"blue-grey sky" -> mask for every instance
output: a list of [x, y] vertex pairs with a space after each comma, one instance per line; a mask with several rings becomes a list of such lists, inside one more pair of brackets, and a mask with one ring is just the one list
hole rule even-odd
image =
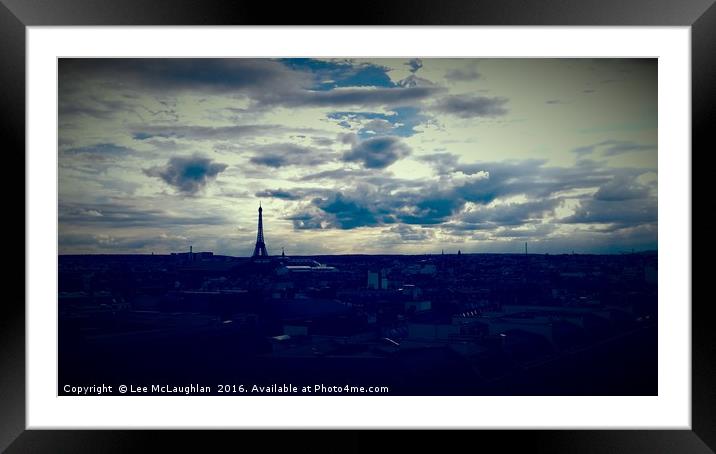
[[59, 68], [59, 253], [139, 253], [204, 250], [231, 255], [249, 255], [253, 250], [258, 202], [263, 204], [266, 244], [273, 255], [285, 247], [288, 254], [368, 253], [520, 252], [528, 241], [531, 252], [616, 252], [657, 248], [657, 65], [654, 59], [60, 59]]

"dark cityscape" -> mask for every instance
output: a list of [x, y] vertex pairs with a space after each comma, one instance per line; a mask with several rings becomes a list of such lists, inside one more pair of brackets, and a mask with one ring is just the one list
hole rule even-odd
[[108, 394], [117, 394], [116, 385], [165, 387], [145, 394], [195, 394], [203, 386], [203, 394], [300, 394], [303, 386], [316, 394], [437, 395], [657, 395], [657, 252], [602, 255], [580, 254], [530, 254], [525, 244], [525, 254], [467, 254], [459, 251], [422, 255], [328, 255], [312, 256], [268, 255], [260, 212], [254, 257], [233, 257], [192, 250], [164, 255], [59, 255], [59, 395], [78, 394], [82, 386], [115, 385]]

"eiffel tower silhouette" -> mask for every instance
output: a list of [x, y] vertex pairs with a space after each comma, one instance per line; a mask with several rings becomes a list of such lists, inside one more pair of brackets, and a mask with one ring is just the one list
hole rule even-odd
[[258, 227], [257, 238], [255, 248], [252, 257], [268, 257], [268, 254], [264, 240], [263, 228], [262, 215], [262, 208], [260, 203], [258, 210], [259, 215], [258, 218]]

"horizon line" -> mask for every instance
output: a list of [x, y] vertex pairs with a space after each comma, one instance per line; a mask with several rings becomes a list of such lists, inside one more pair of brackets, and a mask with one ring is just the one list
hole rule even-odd
[[[530, 255], [626, 255], [652, 253], [658, 253], [658, 249], [646, 249], [642, 250], [607, 252], [598, 253], [594, 252], [578, 252], [574, 251], [566, 252], [531, 252], [527, 253], [521, 252], [464, 252], [460, 251], [451, 253], [384, 253], [380, 254], [360, 253], [346, 253], [336, 254], [326, 253], [306, 254], [286, 255], [286, 257], [329, 256], [424, 256], [463, 255], [522, 255], [520, 256]], [[57, 256], [90, 256], [125, 255], [148, 256], [169, 256], [181, 254], [189, 254], [189, 251], [181, 252], [156, 253], [152, 252], [111, 252], [65, 253], [58, 253]], [[197, 254], [210, 252], [215, 256], [252, 259], [251, 255], [240, 256], [223, 254], [217, 254], [212, 251], [199, 251], [192, 254]], [[265, 256], [268, 258], [273, 257], [281, 257], [281, 254]]]

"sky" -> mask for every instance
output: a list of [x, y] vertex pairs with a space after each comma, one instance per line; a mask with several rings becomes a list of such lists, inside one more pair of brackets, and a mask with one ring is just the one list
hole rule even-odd
[[60, 59], [58, 63], [58, 101], [59, 253], [165, 253], [192, 250], [248, 257], [254, 249], [259, 202], [263, 208], [264, 233], [269, 254], [305, 255], [318, 254], [419, 254], [499, 252], [514, 253], [528, 250], [535, 253], [615, 253], [657, 249], [657, 62], [653, 59], [425, 59], [411, 57], [390, 59]]

